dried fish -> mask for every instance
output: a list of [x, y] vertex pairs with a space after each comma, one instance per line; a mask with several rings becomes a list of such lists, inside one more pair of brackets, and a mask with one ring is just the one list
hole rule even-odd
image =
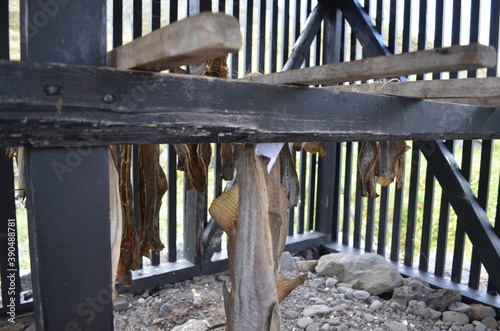
[[401, 188], [404, 162], [404, 154], [410, 147], [403, 141], [388, 141], [386, 142], [380, 142], [381, 147], [378, 162], [378, 172], [377, 183], [383, 186], [386, 186], [393, 182], [396, 177], [397, 188]]
[[358, 183], [360, 191], [362, 196], [375, 198], [379, 196], [376, 191], [376, 172], [378, 163], [378, 159], [380, 151], [380, 145], [376, 142], [371, 141], [367, 141], [362, 143], [360, 152], [358, 158]]

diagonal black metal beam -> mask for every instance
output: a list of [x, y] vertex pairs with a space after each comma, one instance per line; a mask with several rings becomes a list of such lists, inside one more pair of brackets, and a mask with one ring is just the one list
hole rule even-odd
[[453, 207], [459, 217], [458, 218], [475, 248], [478, 250], [481, 260], [489, 274], [490, 280], [497, 290], [500, 288], [500, 274], [497, 267], [500, 266], [500, 237], [497, 235], [484, 210], [480, 205], [471, 188], [469, 183], [464, 177], [455, 161], [452, 153], [448, 150], [443, 141], [418, 141], [417, 143], [427, 160], [428, 165], [439, 182], [448, 200]]
[[297, 40], [292, 49], [292, 53], [285, 64], [282, 71], [283, 71], [301, 68], [300, 67], [309, 53], [311, 44], [318, 32], [321, 26], [321, 24], [329, 8], [328, 1], [320, 0], [318, 4], [311, 12], [307, 19], [304, 29]]

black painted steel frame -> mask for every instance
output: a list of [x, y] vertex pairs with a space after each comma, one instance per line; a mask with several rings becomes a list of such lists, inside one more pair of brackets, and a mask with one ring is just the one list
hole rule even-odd
[[[309, 204], [299, 206], [297, 218], [294, 212], [290, 213], [291, 224], [287, 250], [296, 251], [320, 245], [331, 251], [348, 251], [359, 253], [374, 251], [373, 235], [377, 234], [377, 253], [385, 255], [387, 230], [392, 220], [392, 236], [387, 244], [390, 248], [390, 258], [404, 275], [421, 277], [437, 286], [458, 288], [469, 300], [481, 302], [500, 308], [499, 298], [475, 290], [478, 286], [481, 261], [490, 274], [488, 292], [492, 294], [499, 289], [498, 271], [490, 267], [498, 264], [498, 238], [500, 234], [500, 209], [497, 204], [496, 223], [494, 228], [483, 215], [487, 200], [492, 147], [491, 141], [483, 141], [480, 184], [477, 200], [467, 190], [472, 161], [472, 141], [464, 140], [461, 172], [464, 178], [459, 179], [458, 168], [452, 163], [453, 141], [414, 143], [411, 152], [411, 173], [409, 187], [409, 205], [407, 219], [403, 219], [404, 190], [383, 189], [379, 201], [357, 197], [352, 202], [349, 193], [357, 187], [348, 174], [344, 176], [345, 183], [341, 183], [342, 174], [352, 172], [356, 143], [328, 143], [327, 158], [318, 158], [301, 153], [299, 169], [302, 201], [309, 195]], [[278, 1], [272, 0], [270, 26], [266, 26], [266, 1], [234, 1], [231, 15], [240, 18], [242, 8], [246, 19], [244, 55], [231, 54], [231, 78], [238, 77], [238, 58], [244, 56], [244, 71], [261, 71], [269, 63], [270, 72], [276, 71], [279, 58], [286, 69], [344, 61], [346, 52], [345, 41], [348, 20], [352, 28], [350, 51], [352, 61], [356, 56], [356, 39], [363, 45], [363, 57], [392, 54], [396, 49], [396, 2], [391, 0], [388, 47], [382, 37], [382, 1], [377, 1], [375, 25], [367, 14], [371, 1], [367, 1], [364, 8], [355, 0], [338, 2], [340, 9], [321, 0], [316, 8], [312, 8], [310, 0], [296, 0], [293, 7], [285, 0], [282, 13], [281, 56], [278, 56]], [[66, 308], [42, 310], [40, 305], [53, 306], [50, 295], [44, 296], [44, 291], [61, 291], [61, 283], [48, 281], [49, 271], [34, 263], [33, 267], [37, 329], [55, 329], [73, 319], [84, 329], [110, 329], [111, 307], [101, 291], [110, 272], [103, 264], [92, 260], [87, 263], [103, 270], [98, 281], [72, 293]], [[228, 268], [224, 252], [204, 257], [195, 245], [188, 259], [178, 259], [176, 252], [176, 174], [174, 162], [169, 162], [168, 223], [168, 263], [160, 263], [158, 258], [135, 275], [135, 286], [131, 288], [117, 287], [120, 292], [136, 291]], [[59, 149], [33, 150], [29, 152], [28, 168], [36, 188], [48, 186], [62, 192], [70, 198], [74, 182], [96, 170], [85, 165], [69, 175], [62, 184], [38, 174], [48, 172], [39, 163], [65, 160], [71, 152]], [[461, 283], [465, 230], [473, 241], [475, 249], [468, 287], [443, 280], [449, 213], [449, 200], [458, 214], [451, 281]], [[70, 210], [62, 205], [59, 218], [51, 220], [41, 202], [30, 201], [31, 241], [47, 242], [52, 234], [44, 233], [44, 226], [61, 227], [61, 222], [70, 218]], [[417, 218], [420, 151], [424, 152], [429, 164], [426, 176], [428, 187], [425, 193], [422, 245], [418, 270], [413, 268]], [[434, 274], [427, 273], [432, 210], [434, 175], [443, 189], [439, 219], [438, 249]], [[94, 229], [88, 232], [88, 215], [84, 210], [76, 221], [86, 224], [84, 235], [73, 236], [79, 227], [67, 229], [69, 235], [63, 242], [82, 242], [101, 237], [104, 244], [107, 232], [98, 221], [108, 212], [103, 207], [94, 209]], [[39, 47], [39, 53], [24, 52], [26, 60], [100, 64], [96, 58], [61, 59], [47, 51], [47, 31], [28, 40], [33, 47]], [[2, 217], [12, 218], [14, 202], [11, 186], [3, 185], [12, 181], [11, 161], [0, 155], [2, 181], [0, 207]], [[123, 43], [123, 1], [113, 0], [113, 48]], [[0, 8], [0, 59], [8, 59], [8, 8]], [[52, 21], [50, 43], [58, 28], [72, 34], [74, 44], [80, 43], [78, 25], [72, 22], [73, 29], [66, 29], [72, 11], [68, 10], [67, 17]], [[90, 298], [103, 301], [104, 305], [91, 321], [74, 309]], [[410, 6], [406, 5], [403, 11], [403, 53], [411, 50]], [[133, 39], [142, 35], [142, 0], [133, 0]], [[252, 68], [252, 53], [254, 8], [258, 8], [259, 18], [257, 68]], [[490, 43], [498, 49], [498, 1], [492, 1]], [[89, 204], [103, 205], [98, 187], [77, 185]], [[436, 1], [435, 47], [443, 43], [442, 27], [443, 1]], [[452, 27], [452, 44], [459, 43], [461, 0], [455, 0]], [[32, 247], [32, 256], [42, 260], [54, 256], [58, 246], [51, 247]], [[151, 30], [160, 27], [161, 1], [156, 0], [152, 2]], [[457, 204], [458, 195], [453, 191], [458, 180], [460, 189], [468, 192], [470, 209]], [[477, 41], [478, 8], [472, 7], [470, 42]], [[189, 15], [204, 10], [211, 10], [206, 1], [189, 1]], [[426, 2], [422, 1], [419, 10], [419, 32], [426, 31]], [[178, 1], [169, 0], [169, 23], [179, 19]], [[101, 148], [95, 148], [96, 153], [88, 158], [98, 166], [105, 166]], [[81, 253], [65, 251], [64, 261], [80, 261]], [[363, 216], [366, 207], [366, 247], [361, 247]], [[395, 196], [393, 220], [387, 218], [390, 194]], [[399, 236], [405, 232], [404, 264], [399, 264], [401, 250]], [[308, 22], [301, 30], [301, 4], [305, 4]], [[264, 38], [268, 32], [272, 34], [270, 52], [266, 56]], [[206, 201], [201, 201], [199, 218], [198, 222], [206, 220]], [[5, 262], [0, 249], [2, 284], [5, 284]], [[420, 33], [417, 48], [425, 48], [425, 33]], [[104, 9], [97, 2], [79, 11]], [[102, 24], [95, 24], [93, 36], [102, 35]], [[33, 15], [38, 7], [37, 1], [27, 1]], [[69, 272], [58, 277], [62, 282], [75, 277]], [[176, 159], [173, 147], [168, 145], [169, 160]], [[215, 185], [215, 195], [221, 193], [221, 183], [219, 179]], [[95, 52], [102, 55], [103, 45], [96, 42]], [[225, 10], [225, 1], [218, 1], [218, 10]], [[295, 43], [292, 54], [288, 57], [290, 41]], [[30, 304], [20, 304], [17, 309], [30, 309]], [[83, 292], [96, 294], [88, 298], [77, 294]], [[496, 76], [496, 68], [488, 69], [488, 75]], [[289, 18], [291, 9], [295, 9], [293, 24]], [[433, 153], [421, 146], [434, 146]], [[485, 250], [497, 252], [491, 255], [484, 255]], [[1, 224], [0, 235], [7, 233]], [[309, 55], [310, 50], [317, 54], [314, 58]], [[481, 226], [473, 226], [471, 218]], [[467, 76], [474, 77], [476, 73], [471, 71]], [[440, 74], [433, 74], [434, 79], [440, 78]], [[458, 73], [451, 73], [450, 77], [457, 77]], [[377, 205], [381, 213], [375, 215]], [[194, 223], [187, 221], [185, 228]], [[37, 192], [27, 192], [35, 197]], [[346, 144], [347, 154], [342, 153]]]

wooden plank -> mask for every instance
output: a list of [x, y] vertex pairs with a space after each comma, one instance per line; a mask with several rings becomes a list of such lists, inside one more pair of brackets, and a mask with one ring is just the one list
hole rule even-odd
[[410, 97], [415, 98], [430, 99], [434, 101], [450, 102], [473, 105], [484, 107], [496, 108], [500, 108], [500, 77], [489, 77], [487, 78], [473, 78], [461, 79], [439, 80], [420, 81], [404, 82], [379, 82], [368, 84], [356, 84], [324, 87], [328, 89], [342, 91], [358, 92], [376, 94], [380, 94]]
[[341, 83], [351, 81], [387, 78], [405, 75], [461, 70], [468, 70], [486, 67], [493, 67], [496, 63], [496, 53], [494, 47], [475, 44], [463, 46], [459, 45], [443, 48], [370, 58], [354, 61], [331, 64], [252, 77], [252, 81], [257, 82], [271, 84], [316, 85]]
[[241, 142], [332, 141], [430, 139], [492, 139], [500, 137], [500, 112], [494, 109], [397, 97], [346, 92], [315, 88], [260, 84], [250, 82], [184, 75], [161, 74], [120, 70], [101, 67], [14, 62], [0, 62], [0, 146], [28, 145], [33, 146], [74, 146], [82, 143], [96, 145], [206, 142]]
[[203, 13], [173, 23], [163, 28], [154, 31], [127, 44], [111, 50], [107, 55], [107, 66], [125, 69], [129, 68], [142, 70], [159, 71], [177, 68], [182, 65], [198, 63], [231, 53], [239, 51], [242, 44], [239, 23], [234, 17], [220, 13]]
[[345, 91], [371, 93], [411, 97], [428, 99], [461, 98], [487, 98], [500, 97], [500, 77], [489, 77], [487, 78], [473, 78], [461, 79], [416, 81], [406, 82], [378, 82], [370, 84], [358, 84], [334, 86], [324, 88]]

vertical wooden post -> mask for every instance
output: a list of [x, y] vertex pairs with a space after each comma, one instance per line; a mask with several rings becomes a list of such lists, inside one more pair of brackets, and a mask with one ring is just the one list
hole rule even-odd
[[[37, 330], [113, 330], [113, 317], [111, 274], [109, 177], [108, 147], [93, 148], [86, 144], [71, 148], [28, 148], [26, 158], [28, 216], [33, 280], [34, 305]], [[24, 61], [51, 62], [104, 66], [106, 51], [106, 1], [26, 0], [21, 7], [22, 33], [22, 55]], [[58, 103], [64, 107], [64, 86], [56, 86], [48, 79], [45, 86], [40, 86], [40, 90], [54, 98], [54, 112]], [[95, 138], [98, 142], [100, 138], [97, 133]]]

